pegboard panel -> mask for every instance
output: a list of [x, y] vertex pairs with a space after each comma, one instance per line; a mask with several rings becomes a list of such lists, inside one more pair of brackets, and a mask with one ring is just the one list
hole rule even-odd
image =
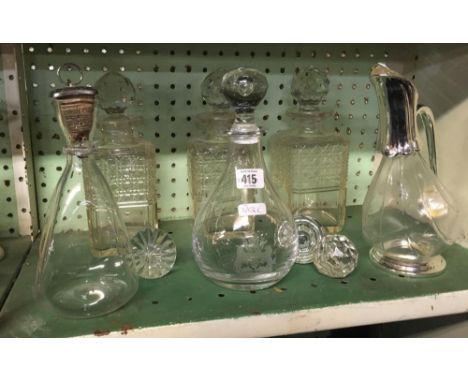
[[18, 236], [18, 225], [17, 202], [15, 187], [15, 178], [13, 168], [13, 156], [11, 147], [10, 136], [8, 121], [10, 117], [8, 113], [7, 100], [5, 89], [5, 81], [12, 81], [4, 73], [2, 60], [0, 60], [0, 238], [13, 237]]
[[312, 64], [328, 72], [331, 83], [329, 96], [323, 106], [329, 113], [327, 124], [349, 138], [351, 143], [349, 166], [347, 204], [361, 204], [375, 169], [374, 143], [378, 126], [376, 97], [368, 79], [370, 65], [380, 61], [390, 62], [396, 69], [404, 71], [405, 63], [413, 56], [409, 49], [394, 45], [297, 45], [173, 44], [140, 45], [112, 44], [105, 45], [47, 44], [26, 44], [24, 48], [29, 102], [29, 111], [39, 216], [43, 220], [52, 193], [65, 164], [62, 148], [65, 142], [58, 125], [49, 95], [51, 90], [61, 86], [56, 75], [57, 67], [69, 61], [81, 66], [84, 73], [84, 84], [93, 84], [106, 72], [111, 70], [120, 71], [134, 83], [137, 93], [137, 101], [129, 113], [141, 119], [140, 130], [144, 137], [155, 145], [157, 156], [157, 181], [159, 218], [168, 220], [191, 217], [191, 203], [187, 178], [186, 149], [187, 140], [194, 130], [193, 116], [207, 109], [200, 97], [200, 85], [206, 75], [218, 67], [254, 66], [266, 74], [269, 84], [267, 95], [257, 110], [257, 120], [264, 133], [263, 142], [267, 164], [269, 139], [274, 132], [286, 128], [285, 120], [286, 110], [294, 105], [289, 90], [292, 75], [297, 67]]

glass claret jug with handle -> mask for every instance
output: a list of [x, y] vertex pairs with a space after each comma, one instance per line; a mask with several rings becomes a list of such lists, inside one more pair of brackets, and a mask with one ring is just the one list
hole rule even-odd
[[[385, 269], [401, 274], [411, 276], [437, 275], [444, 270], [446, 263], [441, 254], [446, 247], [464, 236], [461, 228], [459, 212], [451, 197], [441, 184], [434, 171], [435, 167], [433, 139], [428, 139], [430, 155], [421, 155], [420, 146], [416, 138], [416, 122], [427, 121], [430, 116], [426, 108], [417, 109], [418, 91], [412, 82], [383, 64], [377, 64], [371, 69], [370, 78], [377, 94], [380, 114], [380, 126], [378, 142], [383, 155], [380, 165], [374, 177], [364, 201], [362, 227], [364, 236], [371, 245], [370, 256], [373, 261]], [[428, 137], [433, 137], [433, 132], [428, 131]], [[429, 162], [423, 158], [431, 156]], [[433, 126], [426, 122], [425, 126]]]
[[67, 156], [67, 163], [51, 200], [39, 245], [39, 258], [36, 276], [36, 286], [38, 294], [47, 298], [51, 304], [65, 315], [76, 317], [91, 317], [103, 315], [119, 309], [133, 297], [138, 287], [138, 280], [131, 270], [132, 258], [126, 231], [109, 187], [93, 158], [93, 149], [89, 143], [94, 123], [96, 89], [88, 87], [71, 86], [56, 90], [51, 94], [56, 104], [59, 123], [67, 141], [67, 146], [63, 149]]
[[293, 266], [297, 253], [298, 238], [292, 214], [279, 197], [270, 181], [263, 158], [260, 131], [254, 120], [254, 108], [266, 94], [267, 82], [265, 76], [255, 69], [239, 68], [225, 74], [222, 83], [223, 92], [235, 108], [236, 113], [235, 120], [228, 134], [230, 138], [227, 165], [217, 186], [201, 209], [195, 220], [192, 240], [193, 250], [196, 262], [203, 273], [215, 283], [228, 288], [240, 290], [255, 290], [269, 287], [283, 278]]

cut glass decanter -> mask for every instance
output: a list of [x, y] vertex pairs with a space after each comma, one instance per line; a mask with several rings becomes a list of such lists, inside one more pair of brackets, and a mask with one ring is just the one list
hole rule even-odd
[[100, 122], [100, 136], [95, 154], [97, 163], [109, 184], [128, 232], [135, 256], [133, 264], [137, 275], [144, 278], [158, 278], [168, 273], [172, 268], [176, 259], [176, 248], [174, 243], [165, 232], [158, 228], [156, 198], [156, 167], [155, 148], [151, 143], [140, 138], [134, 128], [134, 121], [125, 113], [135, 100], [135, 89], [129, 79], [116, 72], [109, 72], [99, 79], [96, 85], [100, 107], [105, 111], [105, 115]]

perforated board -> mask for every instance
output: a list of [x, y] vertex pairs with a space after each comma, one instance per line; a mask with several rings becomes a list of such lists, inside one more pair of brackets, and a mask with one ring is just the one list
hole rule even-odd
[[312, 64], [328, 72], [331, 83], [329, 96], [323, 106], [329, 113], [326, 123], [349, 137], [351, 143], [349, 165], [347, 205], [361, 205], [375, 168], [374, 144], [378, 125], [375, 93], [368, 80], [368, 72], [372, 64], [381, 61], [390, 62], [396, 70], [408, 71], [414, 56], [409, 48], [396, 45], [287, 45], [183, 44], [129, 45], [121, 44], [99, 45], [52, 45], [44, 44], [38, 45], [24, 44], [29, 104], [29, 111], [39, 218], [43, 219], [53, 190], [64, 167], [65, 158], [62, 152], [64, 140], [56, 119], [49, 95], [51, 90], [61, 86], [56, 75], [56, 68], [67, 62], [73, 62], [84, 69], [84, 84], [92, 84], [109, 70], [121, 71], [133, 82], [137, 90], [137, 101], [130, 113], [141, 118], [140, 132], [156, 146], [158, 167], [157, 180], [159, 219], [167, 220], [191, 217], [191, 203], [187, 178], [186, 151], [187, 140], [193, 130], [193, 116], [205, 109], [200, 94], [200, 84], [207, 74], [219, 67], [249, 66], [265, 71], [269, 84], [267, 95], [257, 110], [258, 122], [264, 132], [263, 143], [268, 166], [268, 140], [275, 131], [286, 128], [284, 116], [287, 109], [294, 106], [289, 88], [292, 74], [296, 68]]
[[12, 153], [10, 139], [10, 134], [8, 124], [8, 116], [5, 88], [5, 82], [10, 80], [4, 76], [2, 61], [0, 59], [0, 238], [9, 237], [14, 237], [18, 235], [18, 222], [17, 205], [13, 167]]

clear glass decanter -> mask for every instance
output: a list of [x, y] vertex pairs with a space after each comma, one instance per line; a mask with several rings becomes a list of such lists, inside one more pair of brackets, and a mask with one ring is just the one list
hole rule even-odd
[[150, 143], [138, 137], [131, 120], [126, 114], [126, 110], [135, 101], [135, 90], [132, 83], [120, 73], [108, 72], [96, 82], [97, 95], [100, 107], [106, 114], [98, 123], [100, 140], [96, 142], [95, 157], [98, 165], [109, 184], [127, 229], [130, 238], [143, 229], [147, 227], [157, 228], [156, 189], [156, 168], [155, 147]]
[[[272, 166], [272, 176], [286, 193], [289, 206], [295, 217], [300, 215], [317, 220], [325, 229], [329, 233], [336, 233], [341, 231], [344, 224], [346, 212], [346, 187], [349, 149], [349, 140], [325, 125], [324, 118], [328, 114], [320, 109], [321, 101], [327, 94], [329, 90], [329, 79], [325, 74], [312, 65], [295, 73], [291, 85], [291, 94], [296, 99], [298, 107], [288, 111], [289, 125], [288, 130], [281, 130], [272, 137], [270, 143], [270, 154]], [[306, 246], [303, 250], [300, 244], [298, 262], [305, 263], [312, 261], [313, 255]]]
[[188, 156], [188, 169], [190, 189], [192, 198], [193, 208], [193, 216], [195, 217], [203, 203], [217, 184], [225, 168], [229, 143], [229, 139], [227, 133], [232, 125], [235, 115], [230, 109], [230, 105], [221, 90], [221, 82], [223, 77], [227, 70], [223, 69], [217, 69], [206, 77], [201, 85], [202, 97], [212, 110], [197, 115], [194, 119], [196, 129], [188, 142], [187, 150]]
[[107, 314], [125, 305], [137, 291], [138, 280], [131, 270], [132, 258], [126, 231], [109, 188], [92, 155], [94, 149], [89, 145], [91, 132], [94, 123], [95, 99], [96, 90], [92, 88], [71, 86], [67, 88], [55, 90], [52, 95], [57, 107], [58, 119], [67, 141], [64, 151], [67, 155], [67, 163], [53, 195], [47, 215], [40, 242], [36, 284], [37, 291], [47, 299], [64, 314], [77, 317], [91, 317]]
[[128, 232], [134, 256], [133, 263], [136, 274], [144, 278], [158, 278], [163, 276], [171, 270], [176, 260], [176, 246], [165, 231], [158, 229], [156, 197], [156, 166], [155, 147], [150, 143], [138, 137], [131, 119], [126, 114], [127, 109], [135, 100], [135, 89], [129, 79], [116, 72], [108, 72], [96, 82], [99, 104], [106, 114], [99, 124], [100, 139], [96, 143], [95, 159], [111, 189]]
[[265, 76], [255, 69], [239, 68], [229, 72], [223, 77], [222, 86], [223, 92], [236, 109], [236, 118], [229, 132], [229, 148], [227, 164], [220, 181], [195, 219], [193, 230], [193, 251], [197, 265], [206, 276], [221, 286], [239, 290], [253, 290], [266, 288], [276, 283], [286, 275], [293, 265], [297, 254], [297, 233], [292, 215], [271, 184], [263, 158], [260, 131], [254, 120], [254, 108], [266, 94], [267, 82]]
[[[363, 205], [363, 215], [362, 228], [364, 236], [371, 246], [370, 256], [373, 261], [388, 270], [410, 276], [420, 276], [440, 274], [447, 264], [441, 254], [445, 247], [463, 236], [458, 209], [434, 172], [435, 168], [435, 159], [425, 160], [421, 154], [419, 144], [416, 138], [416, 121], [430, 116], [424, 109], [417, 109], [418, 92], [413, 83], [383, 64], [377, 64], [371, 69], [370, 78], [378, 97], [380, 117], [380, 126], [378, 142], [383, 155], [382, 160], [370, 186]], [[429, 148], [431, 153], [435, 146]]]

